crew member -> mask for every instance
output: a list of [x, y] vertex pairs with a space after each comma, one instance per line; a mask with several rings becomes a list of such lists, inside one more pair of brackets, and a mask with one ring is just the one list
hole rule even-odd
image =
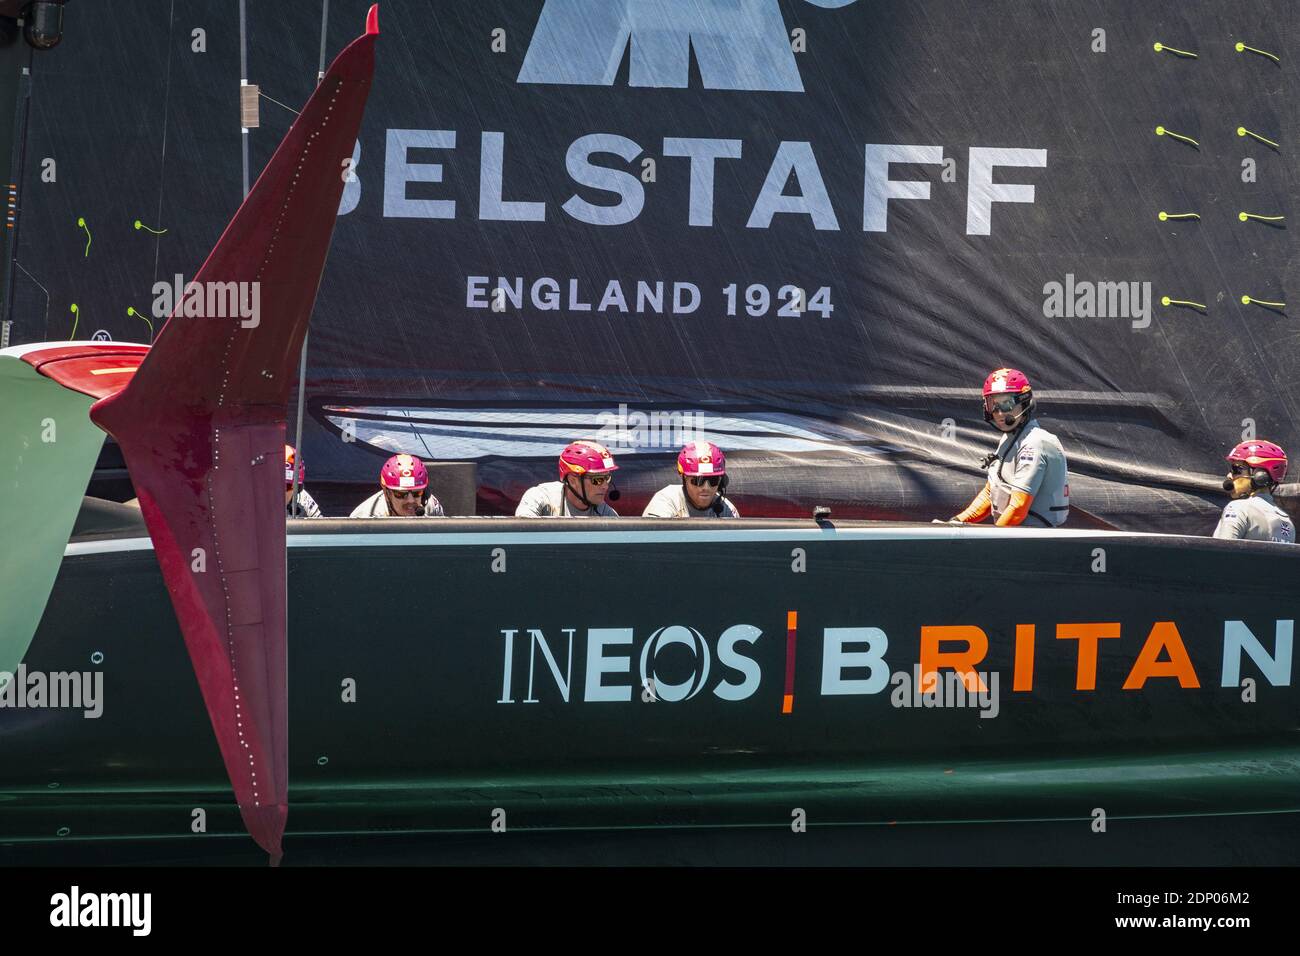
[[357, 518], [413, 517], [441, 517], [445, 514], [439, 500], [428, 492], [429, 477], [426, 467], [419, 458], [406, 454], [391, 456], [380, 470], [380, 489], [354, 509], [350, 517]]
[[682, 448], [676, 461], [680, 482], [663, 488], [655, 494], [643, 512], [643, 517], [670, 518], [736, 518], [740, 515], [732, 502], [724, 496], [727, 483], [725, 455], [719, 447], [708, 441], [694, 441]]
[[1286, 475], [1288, 458], [1282, 448], [1270, 441], [1252, 440], [1237, 444], [1225, 458], [1230, 464], [1230, 472], [1222, 485], [1233, 499], [1225, 508], [1214, 533], [1215, 538], [1255, 540], [1294, 544], [1296, 540], [1294, 522], [1275, 502], [1272, 494]]
[[[313, 518], [323, 517], [319, 507], [305, 489], [305, 465], [297, 459], [297, 453], [293, 446], [285, 444], [284, 449], [285, 481], [285, 499], [286, 515], [291, 516]], [[298, 477], [297, 514], [294, 516], [293, 499], [293, 490], [295, 462], [297, 466]]]
[[528, 489], [522, 497], [515, 513], [517, 517], [618, 517], [617, 512], [605, 502], [611, 490], [612, 474], [618, 467], [609, 451], [602, 445], [593, 441], [579, 440], [566, 445], [559, 458], [558, 465], [559, 480], [540, 484]]
[[997, 526], [1058, 527], [1067, 520], [1069, 509], [1068, 473], [1066, 457], [1058, 438], [1041, 427], [1033, 416], [1035, 403], [1029, 379], [1019, 370], [1001, 368], [990, 374], [983, 385], [983, 410], [985, 421], [1004, 434], [999, 446], [983, 463], [988, 469], [988, 478], [984, 487], [968, 507], [951, 520], [966, 523], [978, 523], [991, 513]]

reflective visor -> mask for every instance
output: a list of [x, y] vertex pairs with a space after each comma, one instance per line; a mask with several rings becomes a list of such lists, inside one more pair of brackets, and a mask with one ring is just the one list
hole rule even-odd
[[1008, 414], [1016, 410], [1021, 405], [1021, 396], [1014, 394], [1004, 393], [986, 396], [984, 400], [985, 408], [989, 413], [1000, 412], [1004, 414]]

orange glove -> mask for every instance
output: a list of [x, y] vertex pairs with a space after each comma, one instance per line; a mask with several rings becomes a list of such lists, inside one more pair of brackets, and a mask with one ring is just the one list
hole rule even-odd
[[1033, 496], [1019, 490], [1013, 491], [1007, 509], [997, 518], [996, 527], [1019, 526], [1028, 516], [1033, 500]]
[[955, 516], [954, 520], [966, 523], [977, 523], [983, 520], [991, 511], [991, 492], [987, 482], [981, 491], [964, 511]]

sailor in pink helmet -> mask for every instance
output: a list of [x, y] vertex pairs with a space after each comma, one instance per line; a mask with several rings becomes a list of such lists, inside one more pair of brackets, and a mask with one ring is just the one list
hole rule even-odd
[[727, 482], [725, 453], [716, 445], [706, 441], [693, 441], [682, 448], [677, 458], [677, 471], [681, 478], [679, 483], [667, 486], [656, 493], [643, 512], [643, 517], [674, 518], [696, 517], [701, 518], [739, 518], [738, 510], [724, 494]]
[[1287, 470], [1287, 455], [1279, 445], [1263, 440], [1239, 442], [1226, 457], [1231, 469], [1222, 486], [1233, 499], [1225, 508], [1214, 533], [1215, 538], [1267, 541], [1296, 544], [1295, 526], [1287, 513], [1276, 504], [1272, 495], [1284, 478]]
[[380, 470], [380, 489], [355, 508], [349, 517], [356, 518], [417, 517], [441, 517], [445, 514], [439, 500], [428, 492], [429, 479], [427, 469], [419, 458], [404, 453], [390, 457]]
[[[293, 517], [317, 518], [323, 516], [318, 505], [305, 488], [305, 466], [292, 445], [284, 444], [285, 482], [285, 496], [286, 516]], [[298, 488], [296, 514], [295, 512], [293, 492], [295, 466], [296, 464]]]
[[984, 460], [989, 473], [985, 486], [968, 507], [951, 520], [964, 523], [978, 523], [991, 513], [996, 526], [1057, 527], [1065, 522], [1069, 511], [1068, 465], [1064, 451], [1057, 437], [1041, 427], [1033, 415], [1035, 404], [1031, 385], [1026, 375], [1016, 369], [1002, 368], [994, 371], [986, 378], [983, 388], [984, 419], [1004, 435], [997, 449]]
[[617, 511], [605, 503], [611, 489], [613, 473], [618, 467], [609, 451], [602, 445], [594, 441], [578, 440], [566, 446], [559, 457], [558, 466], [559, 480], [540, 484], [528, 489], [522, 497], [515, 513], [517, 517], [618, 517]]

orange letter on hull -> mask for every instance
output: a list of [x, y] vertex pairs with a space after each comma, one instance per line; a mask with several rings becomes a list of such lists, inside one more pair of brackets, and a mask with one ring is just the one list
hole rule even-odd
[[[1176, 677], [1183, 688], [1199, 688], [1200, 684], [1175, 623], [1171, 621], [1155, 623], [1140, 654], [1123, 686], [1125, 690], [1142, 689], [1147, 679], [1153, 677]], [[1162, 661], [1157, 658], [1164, 647], [1169, 649], [1169, 660]]]
[[1016, 628], [1015, 645], [1015, 657], [1013, 679], [1013, 691], [1031, 691], [1033, 687], [1033, 678], [1035, 642], [1035, 625], [1017, 624]]
[[[988, 641], [986, 634], [977, 626], [921, 626], [920, 665], [922, 691], [927, 693], [933, 690], [939, 667], [950, 667], [962, 676], [963, 682], [968, 692], [987, 691], [986, 686], [975, 671], [975, 666], [987, 655]], [[967, 645], [966, 651], [942, 652], [938, 648], [942, 641], [964, 641]]]
[[1076, 685], [1076, 690], [1095, 690], [1098, 647], [1099, 639], [1120, 638], [1120, 622], [1098, 623], [1057, 624], [1056, 639], [1075, 639], [1079, 640]]

